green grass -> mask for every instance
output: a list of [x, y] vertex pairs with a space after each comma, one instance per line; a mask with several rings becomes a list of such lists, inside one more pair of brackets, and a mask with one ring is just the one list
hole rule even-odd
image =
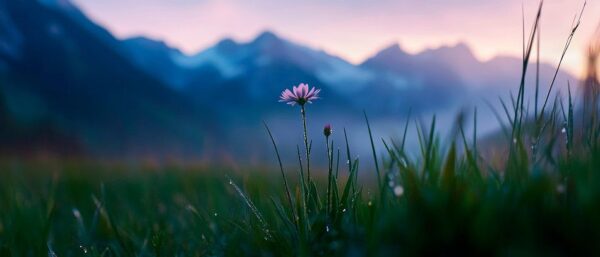
[[[375, 184], [371, 189], [361, 188], [359, 180], [334, 195], [335, 203], [328, 208], [325, 204], [326, 193], [319, 190], [320, 200], [307, 194], [301, 198], [301, 185], [292, 181], [294, 208], [290, 208], [280, 177], [251, 170], [244, 174], [215, 169], [135, 169], [81, 164], [4, 164], [0, 192], [0, 256], [45, 256], [50, 249], [58, 256], [411, 256], [431, 255], [537, 256], [569, 256], [600, 252], [600, 176], [600, 152], [596, 151], [558, 160], [556, 166], [533, 173], [532, 169], [514, 170], [513, 174], [526, 173], [520, 179], [480, 174], [470, 160], [451, 148], [441, 157], [437, 151], [430, 156], [431, 165], [420, 165], [409, 160], [398, 169], [399, 162], [390, 161], [383, 169], [386, 173], [382, 200]], [[320, 190], [326, 186], [326, 179], [316, 179]], [[403, 193], [397, 196], [393, 191], [397, 184], [403, 188]], [[231, 174], [231, 185], [224, 173]], [[296, 223], [292, 217], [296, 215], [300, 216]]]
[[[90, 162], [35, 162], [8, 160], [0, 162], [0, 256], [500, 256], [587, 256], [600, 255], [600, 124], [586, 121], [598, 119], [576, 110], [570, 90], [566, 101], [557, 96], [550, 102], [551, 89], [541, 102], [536, 89], [534, 114], [529, 114], [525, 105], [525, 76], [536, 38], [542, 4], [524, 48], [523, 76], [517, 95], [508, 102], [502, 102], [503, 110], [497, 113], [504, 139], [486, 143], [478, 142], [477, 127], [473, 126], [471, 135], [467, 136], [466, 113], [457, 114], [456, 127], [441, 129], [454, 132], [443, 140], [439, 136], [435, 116], [429, 124], [407, 122], [398, 141], [374, 138], [366, 112], [365, 119], [375, 163], [373, 169], [359, 170], [360, 160], [352, 157], [346, 129], [335, 130], [344, 136], [345, 142], [335, 144], [326, 137], [328, 166], [321, 170], [309, 165], [313, 141], [305, 134], [303, 147], [297, 146], [298, 169], [286, 170], [290, 165], [281, 163], [276, 137], [265, 124], [267, 134], [271, 137], [279, 173], [266, 169], [231, 170], [211, 167], [177, 167], [149, 168], [101, 164]], [[419, 149], [407, 149], [405, 143], [409, 126], [417, 126]], [[575, 23], [568, 37], [562, 59], [579, 24]], [[488, 155], [489, 149], [499, 149], [506, 154]], [[374, 178], [372, 184], [358, 179], [366, 177]], [[303, 105], [302, 126], [307, 124]], [[473, 123], [477, 124], [477, 109], [473, 114]], [[380, 153], [375, 145], [385, 147]]]

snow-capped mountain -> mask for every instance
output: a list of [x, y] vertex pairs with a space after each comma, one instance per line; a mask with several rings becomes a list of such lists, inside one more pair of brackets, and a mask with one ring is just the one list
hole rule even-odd
[[[88, 19], [85, 14], [67, 0], [0, 0], [0, 135], [5, 143], [0, 148], [10, 148], [16, 145], [36, 145], [36, 141], [47, 142], [45, 132], [58, 142], [67, 141], [86, 152], [116, 156], [191, 155], [207, 154], [207, 150], [239, 156], [247, 154], [238, 145], [254, 145], [257, 154], [270, 146], [261, 147], [262, 121], [292, 111], [276, 102], [281, 90], [301, 82], [321, 88], [323, 101], [311, 107], [313, 119], [324, 122], [343, 118], [349, 127], [363, 121], [354, 114], [366, 109], [374, 119], [384, 120], [398, 119], [411, 107], [414, 113], [446, 111], [471, 103], [475, 99], [495, 96], [517, 87], [520, 78], [521, 60], [511, 57], [500, 57], [485, 61], [478, 60], [465, 43], [425, 50], [416, 54], [407, 53], [397, 44], [384, 48], [372, 57], [357, 65], [323, 51], [299, 44], [268, 31], [247, 42], [225, 39], [195, 55], [187, 55], [159, 40], [138, 37], [122, 40], [116, 39], [110, 32]], [[543, 64], [540, 68], [542, 85], [547, 85], [554, 72], [554, 66]], [[568, 73], [560, 72], [558, 76], [559, 88], [568, 80], [575, 81]], [[291, 127], [282, 125], [279, 130], [289, 133]], [[531, 84], [534, 80], [532, 71], [527, 81]]]

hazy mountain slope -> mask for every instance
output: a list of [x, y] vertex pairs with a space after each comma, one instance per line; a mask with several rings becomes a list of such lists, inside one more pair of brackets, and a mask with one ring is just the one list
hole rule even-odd
[[188, 69], [180, 66], [173, 60], [184, 57], [183, 53], [177, 49], [171, 47], [162, 41], [158, 41], [143, 37], [133, 37], [122, 41], [125, 55], [130, 60], [138, 67], [149, 75], [174, 88], [179, 89], [189, 84], [190, 77], [192, 77], [193, 73], [200, 72], [198, 69]]
[[351, 102], [336, 89], [336, 85], [325, 82], [318, 72], [321, 67], [329, 67], [327, 63], [331, 57], [327, 55], [317, 53], [284, 40], [269, 32], [265, 32], [249, 43], [240, 43], [227, 39], [220, 42], [216, 45], [194, 56], [179, 60], [180, 65], [196, 69], [196, 75], [184, 90], [202, 102], [209, 102], [221, 111], [236, 110], [243, 107], [247, 113], [246, 117], [256, 117], [256, 114], [275, 112], [281, 112], [274, 108], [278, 104], [277, 99], [283, 88], [290, 87], [302, 82], [323, 88], [323, 95], [328, 101], [321, 103], [322, 107], [326, 106], [338, 110], [352, 108]]
[[[471, 102], [478, 99], [496, 100], [498, 96], [507, 97], [510, 90], [517, 89], [520, 82], [522, 70], [522, 60], [514, 57], [500, 56], [487, 61], [478, 60], [467, 45], [462, 43], [452, 46], [445, 46], [432, 49], [428, 49], [416, 54], [409, 54], [403, 51], [396, 45], [386, 48], [364, 62], [361, 66], [372, 70], [388, 72], [403, 77], [402, 83], [416, 87], [424, 85], [432, 91], [439, 93], [442, 101], [447, 102], [443, 98], [453, 99], [458, 97], [462, 103], [467, 99]], [[540, 63], [540, 92], [546, 92], [557, 68], [545, 63]], [[528, 68], [526, 80], [526, 87], [527, 97], [532, 97], [535, 90], [536, 74], [535, 63], [531, 62]], [[577, 79], [565, 71], [559, 71], [556, 81], [555, 90], [565, 90], [568, 81], [577, 85]]]
[[[98, 34], [63, 12], [34, 1], [3, 1], [4, 12], [9, 14], [15, 29], [22, 37], [19, 46], [22, 54], [13, 58], [2, 58], [9, 68], [2, 76], [2, 93], [8, 101], [7, 110], [17, 119], [22, 119], [17, 115], [33, 108], [37, 113], [29, 123], [48, 121], [65, 133], [75, 137], [92, 152], [110, 155], [126, 153], [135, 155], [197, 150], [210, 121], [208, 114], [199, 107], [161, 83], [141, 72], [120, 54], [114, 47], [119, 42], [115, 39], [99, 39]], [[20, 102], [13, 101], [18, 97], [22, 98]]]
[[[398, 45], [393, 45], [384, 49], [361, 64], [362, 68], [378, 73], [381, 80], [371, 86], [384, 89], [374, 90], [370, 89], [369, 92], [379, 92], [384, 99], [388, 99], [387, 103], [404, 103], [400, 106], [395, 106], [398, 110], [409, 105], [418, 110], [433, 110], [447, 106], [457, 101], [458, 96], [463, 95], [466, 90], [465, 84], [460, 75], [454, 72], [450, 65], [442, 62], [438, 62], [434, 59], [422, 58], [405, 53]], [[403, 93], [401, 96], [386, 94], [386, 92], [393, 92], [395, 88], [397, 92], [402, 89]]]
[[[248, 43], [225, 39], [197, 54], [188, 56], [160, 41], [141, 37], [117, 40], [106, 30], [88, 19], [85, 14], [67, 0], [0, 0], [0, 119], [0, 150], [18, 145], [60, 150], [52, 145], [63, 145], [66, 152], [86, 152], [93, 156], [124, 157], [142, 157], [167, 156], [216, 159], [227, 156], [241, 161], [270, 155], [270, 146], [265, 138], [262, 121], [278, 120], [273, 126], [281, 139], [280, 143], [294, 149], [298, 126], [298, 110], [277, 102], [281, 90], [303, 82], [323, 89], [320, 102], [310, 106], [311, 134], [320, 134], [320, 126], [326, 123], [357, 130], [365, 128], [361, 111], [365, 109], [373, 120], [389, 128], [412, 107], [414, 113], [428, 114], [439, 113], [440, 120], [451, 120], [457, 109], [465, 105], [482, 105], [484, 99], [495, 101], [498, 95], [505, 95], [519, 84], [522, 63], [518, 58], [500, 57], [485, 61], [478, 60], [466, 44], [429, 49], [416, 54], [405, 53], [397, 44], [387, 47], [360, 65], [355, 65], [331, 54], [286, 40], [271, 32], [264, 32]], [[541, 66], [541, 84], [547, 86], [555, 68], [545, 64]], [[557, 78], [557, 89], [576, 79], [562, 71]], [[532, 95], [535, 67], [530, 67], [527, 83], [527, 97]], [[367, 142], [352, 142], [367, 146]]]

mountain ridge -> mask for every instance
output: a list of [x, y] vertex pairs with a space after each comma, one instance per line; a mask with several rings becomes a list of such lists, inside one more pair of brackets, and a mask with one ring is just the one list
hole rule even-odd
[[[151, 149], [155, 153], [171, 151], [193, 152], [191, 144], [202, 144], [202, 137], [184, 131], [188, 129], [179, 125], [183, 120], [198, 131], [206, 131], [206, 126], [200, 126], [202, 120], [194, 116], [209, 116], [201, 106], [185, 99], [165, 85], [137, 70], [135, 66], [122, 56], [122, 50], [114, 48], [120, 44], [109, 34], [97, 34], [100, 30], [90, 30], [94, 24], [80, 24], [81, 20], [76, 20], [61, 11], [34, 1], [5, 1], [4, 6], [16, 25], [14, 29], [24, 36], [20, 46], [24, 51], [19, 59], [7, 60], [9, 68], [0, 74], [0, 94], [4, 99], [3, 112], [7, 113], [6, 125], [16, 130], [4, 131], [0, 136], [9, 139], [16, 137], [28, 127], [47, 126], [59, 131], [53, 138], [67, 138], [77, 142], [64, 144], [83, 145], [87, 153], [99, 156], [137, 156]], [[43, 142], [46, 138], [35, 134], [23, 134], [24, 138], [38, 138]], [[31, 109], [37, 113], [25, 122], [23, 113], [31, 113]], [[177, 131], [179, 135], [170, 134]], [[34, 146], [40, 144], [31, 142]]]
[[[30, 142], [27, 138], [67, 145], [93, 155], [148, 157], [153, 156], [209, 156], [224, 153], [241, 158], [247, 155], [239, 146], [253, 145], [256, 149], [253, 154], [260, 155], [268, 151], [270, 146], [261, 140], [264, 133], [261, 121], [289, 115], [294, 110], [276, 101], [282, 90], [302, 82], [322, 89], [321, 97], [327, 100], [311, 106], [311, 118], [319, 122], [343, 121], [349, 127], [362, 125], [362, 118], [353, 114], [366, 110], [374, 120], [391, 120], [404, 116], [410, 107], [415, 114], [442, 112], [446, 113], [485, 97], [495, 97], [518, 83], [520, 78], [520, 59], [503, 58], [481, 61], [475, 57], [467, 44], [428, 49], [416, 54], [407, 53], [396, 43], [385, 47], [360, 64], [353, 64], [340, 57], [288, 40], [271, 31], [264, 31], [249, 41], [239, 42], [227, 37], [196, 54], [188, 55], [162, 41], [139, 36], [122, 40], [114, 37], [109, 31], [93, 22], [67, 0], [26, 0], [16, 1], [0, 0], [0, 22], [0, 35], [12, 35], [0, 38], [0, 121], [5, 129], [0, 131], [0, 139], [11, 139], [17, 135], [24, 140], [0, 140], [0, 148], [11, 148], [15, 142], [45, 146], [42, 142]], [[287, 144], [293, 140], [293, 123], [278, 124]], [[553, 66], [544, 64], [541, 70], [545, 79], [554, 72]], [[559, 82], [575, 78], [564, 72], [559, 74]]]

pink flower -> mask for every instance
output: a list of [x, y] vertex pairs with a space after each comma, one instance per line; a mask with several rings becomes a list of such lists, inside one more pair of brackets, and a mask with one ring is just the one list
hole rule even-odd
[[289, 89], [284, 90], [281, 95], [279, 102], [284, 102], [293, 106], [297, 103], [301, 106], [307, 103], [312, 103], [312, 99], [313, 100], [319, 99], [318, 95], [320, 91], [320, 89], [313, 88], [309, 90], [308, 84], [301, 83], [297, 86], [298, 87], [294, 86], [291, 92]]

